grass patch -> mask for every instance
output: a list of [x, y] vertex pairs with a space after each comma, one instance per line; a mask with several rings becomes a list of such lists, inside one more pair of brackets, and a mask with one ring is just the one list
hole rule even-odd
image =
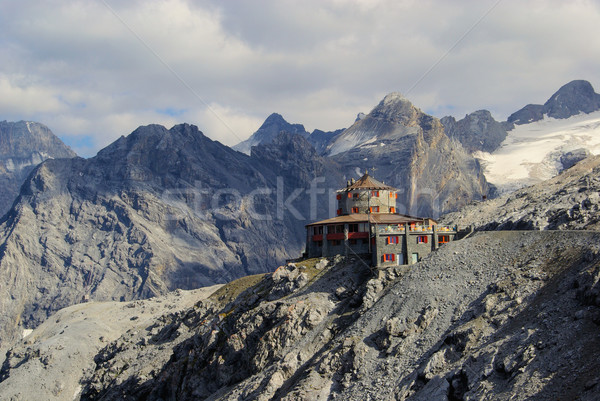
[[210, 295], [209, 299], [223, 306], [226, 305], [235, 299], [245, 290], [258, 284], [268, 273], [258, 274], [244, 277], [237, 279], [221, 287], [217, 291]]

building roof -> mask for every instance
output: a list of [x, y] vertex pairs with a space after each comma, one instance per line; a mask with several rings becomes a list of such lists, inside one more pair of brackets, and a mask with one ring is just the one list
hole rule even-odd
[[372, 214], [360, 213], [345, 215], [332, 218], [311, 223], [305, 226], [336, 224], [353, 223], [365, 223], [369, 222], [372, 224], [401, 224], [415, 222], [421, 222], [425, 220], [422, 218], [405, 215], [386, 213], [376, 213]]
[[350, 185], [346, 187], [339, 190], [338, 192], [347, 192], [353, 190], [359, 189], [370, 190], [384, 190], [397, 191], [397, 189], [383, 183], [375, 179], [368, 174], [368, 172], [364, 172], [366, 173], [359, 179]]

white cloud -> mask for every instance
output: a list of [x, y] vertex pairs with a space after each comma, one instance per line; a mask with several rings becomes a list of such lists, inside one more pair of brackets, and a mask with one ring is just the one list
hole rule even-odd
[[0, 73], [0, 119], [32, 119], [47, 124], [57, 134], [75, 142], [89, 136], [85, 155], [91, 155], [102, 146], [144, 124], [159, 123], [169, 126], [181, 122], [196, 124], [207, 135], [229, 145], [250, 135], [272, 111], [281, 113], [288, 121], [326, 130], [349, 126], [358, 112], [368, 112], [387, 92], [402, 91], [419, 107], [440, 117], [449, 113], [458, 117], [477, 109], [488, 108], [500, 120], [527, 103], [542, 103], [560, 86], [573, 79], [587, 79], [598, 88], [600, 82], [599, 6], [593, 1], [566, 2], [551, 0], [538, 0], [525, 3], [514, 0], [460, 1], [335, 0], [224, 2], [211, 1], [161, 0], [122, 2], [107, 0], [108, 7], [101, 2], [55, 0], [0, 3], [0, 49], [4, 61]]

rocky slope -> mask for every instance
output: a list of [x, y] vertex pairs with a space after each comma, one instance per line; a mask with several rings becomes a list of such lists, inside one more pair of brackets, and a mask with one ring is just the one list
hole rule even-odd
[[271, 143], [281, 132], [285, 132], [289, 134], [295, 134], [307, 137], [310, 135], [305, 129], [302, 124], [289, 124], [279, 113], [273, 113], [266, 119], [259, 129], [246, 140], [232, 147], [236, 150], [246, 154], [250, 155], [252, 146]]
[[[195, 306], [168, 314], [126, 331], [99, 351], [92, 360], [87, 353], [87, 369], [63, 372], [40, 368], [73, 355], [58, 346], [43, 345], [61, 339], [54, 334], [80, 320], [79, 313], [95, 304], [82, 305], [64, 312], [30, 334], [31, 340], [12, 351], [2, 367], [0, 387], [4, 394], [52, 393], [49, 399], [115, 400], [128, 399], [165, 400], [174, 399], [343, 400], [457, 400], [596, 399], [600, 394], [598, 379], [600, 340], [597, 334], [600, 321], [600, 233], [587, 231], [480, 232], [469, 238], [448, 244], [411, 268], [390, 268], [375, 276], [358, 260], [309, 261], [279, 268], [275, 273], [241, 279], [219, 289], [208, 298], [199, 297]], [[131, 318], [145, 319], [143, 303], [131, 307]], [[102, 325], [105, 313], [95, 317], [84, 311], [90, 325]], [[77, 378], [82, 382], [81, 394], [71, 392]], [[80, 337], [96, 337], [85, 327], [78, 332]], [[26, 381], [37, 369], [42, 375], [39, 381]]]
[[[305, 238], [304, 225], [311, 219], [328, 217], [328, 209], [317, 209], [316, 202], [324, 202], [329, 195], [325, 189], [343, 181], [325, 160], [318, 157], [311, 145], [299, 136], [281, 135], [271, 144], [258, 146], [254, 156], [249, 157], [205, 137], [196, 127], [184, 124], [168, 130], [161, 126], [142, 127], [99, 152], [95, 158], [50, 160], [41, 164], [27, 180], [15, 205], [0, 223], [0, 349], [20, 338], [22, 330], [36, 327], [55, 311], [83, 300], [130, 300], [150, 297], [180, 288], [189, 289], [230, 281], [237, 277], [269, 270], [273, 265], [301, 254]], [[311, 209], [309, 189], [314, 178], [326, 175], [336, 184], [323, 179]]]
[[19, 193], [20, 187], [36, 165], [49, 158], [73, 158], [77, 155], [51, 132], [49, 128], [39, 123], [22, 121], [14, 122], [0, 121], [0, 189], [0, 216], [8, 211]]
[[444, 213], [455, 210], [475, 199], [479, 199], [488, 194], [489, 189], [478, 161], [468, 154], [459, 142], [448, 138], [439, 120], [424, 113], [399, 94], [393, 93], [384, 98], [373, 111], [340, 134], [329, 147], [330, 158], [341, 166], [342, 170], [348, 178], [357, 178], [367, 169], [378, 179], [399, 189], [398, 198], [398, 208], [400, 212], [416, 215], [438, 217]]
[[478, 229], [490, 230], [521, 229], [551, 230], [558, 229], [573, 229], [600, 230], [600, 156], [591, 156], [568, 169], [551, 179], [529, 187], [524, 188], [498, 198], [470, 205], [457, 212], [446, 215], [441, 221], [445, 224], [473, 225]]

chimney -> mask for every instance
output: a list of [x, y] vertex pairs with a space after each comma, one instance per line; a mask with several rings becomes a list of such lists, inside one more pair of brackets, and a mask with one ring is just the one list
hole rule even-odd
[[347, 186], [348, 188], [351, 184], [350, 185], [350, 180], [348, 180], [347, 182]]
[[350, 182], [352, 186], [354, 183], [355, 185], [355, 180], [353, 177]]

